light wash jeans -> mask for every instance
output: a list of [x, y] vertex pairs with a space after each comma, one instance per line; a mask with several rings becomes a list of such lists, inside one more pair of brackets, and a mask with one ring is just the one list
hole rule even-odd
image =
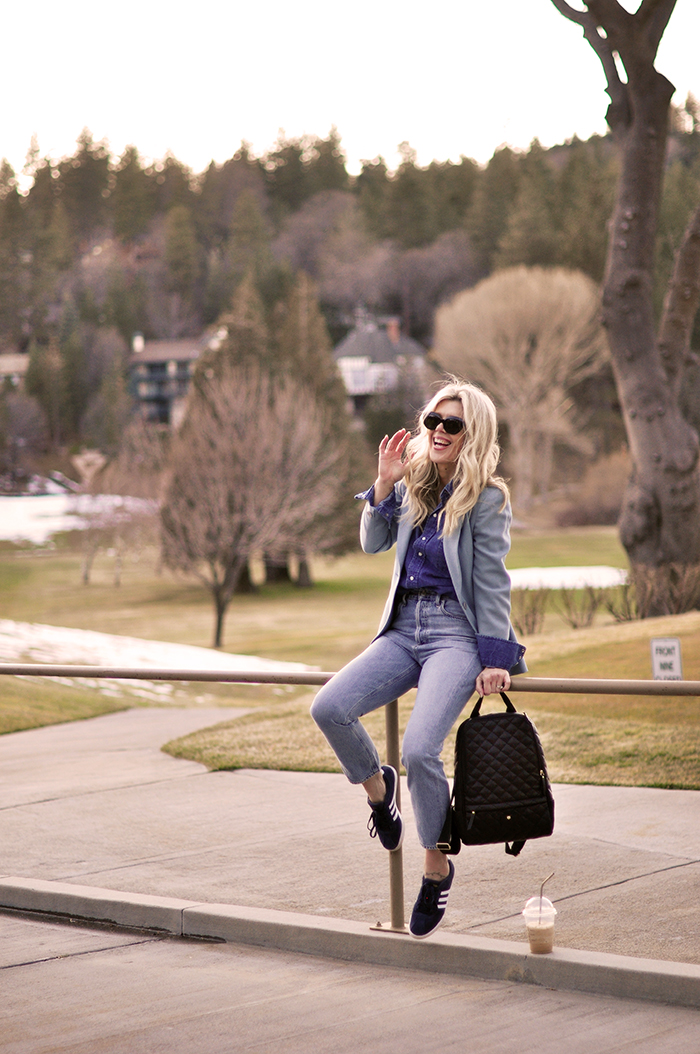
[[444, 741], [473, 692], [476, 678], [482, 669], [473, 632], [458, 602], [442, 596], [408, 596], [398, 601], [391, 627], [330, 680], [317, 694], [310, 712], [337, 756], [349, 781], [360, 785], [379, 771], [381, 766], [377, 749], [359, 719], [417, 686], [416, 698], [403, 738], [402, 757], [420, 841], [425, 849], [436, 849], [449, 804], [450, 790], [440, 755]]

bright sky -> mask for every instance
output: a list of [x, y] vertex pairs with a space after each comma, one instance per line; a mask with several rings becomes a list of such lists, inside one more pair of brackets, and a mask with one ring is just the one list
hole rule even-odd
[[[466, 155], [484, 163], [502, 143], [525, 149], [535, 136], [547, 147], [577, 134], [581, 139], [605, 130], [606, 99], [601, 66], [577, 27], [563, 18], [549, 0], [365, 0], [330, 5], [327, 0], [201, 0], [193, 5], [171, 0], [123, 0], [113, 5], [91, 0], [36, 0], [31, 4], [13, 4], [3, 11], [2, 71], [4, 95], [0, 150], [19, 174], [33, 133], [43, 156], [71, 155], [83, 126], [108, 142], [116, 155], [132, 142], [146, 158], [162, 158], [168, 150], [197, 173], [230, 157], [245, 138], [258, 154], [273, 146], [281, 128], [291, 137], [307, 133], [325, 136], [334, 124], [339, 130], [351, 171], [358, 171], [360, 159], [383, 155], [393, 168], [399, 143], [408, 139], [422, 164]], [[679, 0], [658, 53], [657, 67], [677, 86], [676, 102], [682, 103], [689, 91], [700, 98], [700, 74], [697, 57], [700, 16], [699, 0]], [[623, 0], [628, 10], [636, 10], [640, 0]]]

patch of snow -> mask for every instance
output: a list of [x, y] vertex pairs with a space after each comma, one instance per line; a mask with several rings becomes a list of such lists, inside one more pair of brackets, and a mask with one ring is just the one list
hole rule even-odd
[[587, 587], [600, 588], [607, 588], [624, 584], [627, 578], [627, 572], [621, 569], [602, 565], [551, 567], [544, 568], [532, 567], [509, 570], [512, 589], [535, 589], [539, 588], [556, 589], [578, 589]]
[[7, 540], [20, 541], [26, 540], [38, 545], [45, 544], [52, 535], [60, 531], [72, 530], [78, 526], [71, 512], [71, 497], [64, 491], [59, 494], [27, 496], [0, 496], [0, 538]]
[[[276, 661], [253, 656], [232, 654], [195, 646], [148, 640], [96, 632], [0, 619], [0, 660], [9, 663], [36, 662], [61, 665], [89, 665], [130, 668], [193, 670], [268, 672], [279, 673], [308, 671], [313, 668], [300, 663]], [[96, 688], [104, 694], [113, 696], [122, 694], [122, 688], [141, 698], [159, 701], [172, 697], [175, 688], [171, 683], [129, 680], [50, 678], [61, 683]]]
[[154, 504], [141, 499], [111, 495], [70, 494], [54, 483], [59, 493], [52, 494], [9, 496], [0, 496], [0, 538], [15, 541], [28, 541], [42, 546], [57, 532], [84, 529], [92, 525], [101, 526], [107, 521], [113, 522], [121, 517], [127, 517], [133, 513], [151, 511]]

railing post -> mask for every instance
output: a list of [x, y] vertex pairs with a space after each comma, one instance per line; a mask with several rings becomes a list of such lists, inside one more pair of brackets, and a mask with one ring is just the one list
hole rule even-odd
[[[392, 930], [405, 931], [403, 864], [403, 852], [401, 847], [389, 853], [390, 897], [390, 926]], [[386, 751], [387, 761], [397, 772], [397, 781], [396, 796], [397, 806], [401, 809], [400, 780], [400, 753], [398, 700], [394, 700], [385, 707], [386, 735]]]

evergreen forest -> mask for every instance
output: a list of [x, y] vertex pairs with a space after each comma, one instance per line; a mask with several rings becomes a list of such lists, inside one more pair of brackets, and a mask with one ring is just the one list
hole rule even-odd
[[[25, 391], [20, 395], [7, 380], [0, 405], [0, 474], [17, 459], [17, 435], [23, 451], [91, 447], [115, 453], [129, 415], [128, 364], [134, 333], [149, 339], [191, 338], [220, 323], [243, 288], [252, 288], [266, 326], [273, 328], [281, 305], [297, 294], [300, 274], [312, 281], [332, 345], [349, 332], [357, 308], [400, 318], [403, 332], [431, 348], [436, 307], [500, 269], [519, 265], [576, 269], [600, 284], [617, 171], [616, 152], [610, 137], [574, 140], [547, 150], [535, 140], [525, 152], [502, 146], [484, 166], [468, 158], [420, 166], [409, 144], [400, 145], [401, 164], [392, 172], [382, 158], [364, 161], [358, 174], [349, 175], [339, 133], [334, 128], [326, 137], [282, 138], [264, 155], [255, 157], [245, 143], [227, 161], [195, 174], [173, 156], [148, 164], [133, 145], [118, 157], [84, 130], [71, 157], [46, 159], [33, 142], [20, 178], [5, 161], [0, 168], [0, 352], [28, 355]], [[675, 251], [700, 194], [700, 113], [691, 96], [683, 107], [673, 109], [657, 256], [656, 294], [659, 311]], [[623, 437], [612, 376], [608, 366], [570, 393], [596, 440], [596, 453], [612, 453]], [[696, 368], [688, 364], [688, 413], [699, 426]]]

